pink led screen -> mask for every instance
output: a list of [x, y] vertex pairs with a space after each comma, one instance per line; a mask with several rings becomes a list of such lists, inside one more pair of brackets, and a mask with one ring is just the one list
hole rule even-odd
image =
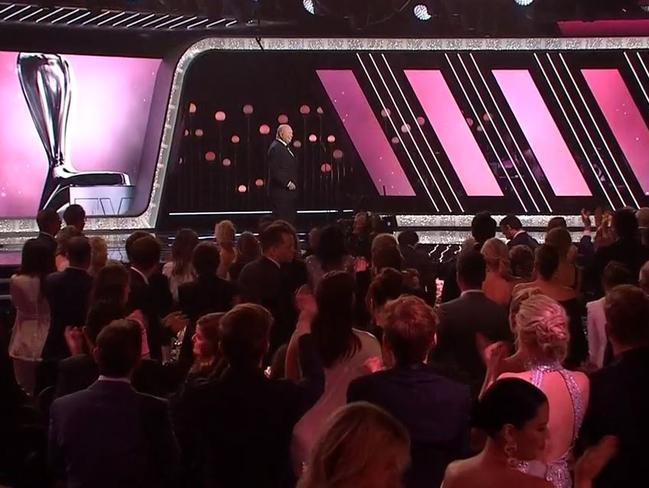
[[[70, 77], [70, 106], [67, 127], [67, 151], [72, 164], [78, 172], [114, 172], [126, 174], [133, 185], [139, 184], [134, 190], [149, 191], [151, 182], [141, 187], [138, 178], [143, 167], [142, 155], [156, 77], [161, 60], [156, 59], [77, 55], [61, 55], [68, 62]], [[19, 52], [0, 52], [0, 105], [3, 109], [3, 121], [0, 127], [0, 218], [32, 217], [38, 212], [48, 167], [48, 159], [23, 93], [18, 74], [17, 61]], [[155, 164], [154, 160], [145, 164]]]

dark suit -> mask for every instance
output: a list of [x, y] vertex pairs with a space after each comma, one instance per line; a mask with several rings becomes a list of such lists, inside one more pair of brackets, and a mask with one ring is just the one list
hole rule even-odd
[[51, 253], [53, 258], [55, 256], [58, 245], [55, 237], [47, 233], [43, 232], [39, 232], [38, 237], [37, 235], [36, 240], [37, 240], [45, 245]]
[[422, 288], [424, 288], [430, 292], [436, 292], [435, 284], [436, 274], [436, 269], [434, 264], [430, 258], [425, 252], [410, 245], [400, 245], [399, 247], [404, 260], [404, 268], [412, 268], [418, 271]]
[[620, 239], [608, 246], [600, 247], [594, 254], [591, 266], [587, 268], [585, 280], [591, 289], [594, 290], [596, 297], [600, 297], [604, 294], [601, 285], [601, 277], [607, 264], [612, 261], [616, 261], [625, 265], [629, 270], [634, 280], [638, 280], [639, 271], [642, 266], [649, 258], [649, 248], [643, 246], [639, 240], [631, 239]]
[[294, 222], [296, 214], [295, 205], [295, 201], [297, 197], [297, 189], [292, 191], [288, 189], [289, 182], [293, 182], [297, 187], [298, 175], [298, 165], [297, 160], [289, 148], [281, 141], [276, 138], [271, 144], [267, 154], [269, 173], [269, 193], [275, 218], [285, 220], [289, 222]]
[[619, 451], [606, 466], [594, 483], [594, 488], [641, 487], [649, 487], [649, 466], [647, 462], [647, 441], [649, 434], [649, 346], [626, 352], [611, 365], [592, 374], [590, 380], [590, 398], [587, 413], [581, 430], [580, 443], [583, 447], [593, 445], [606, 435], [615, 435], [620, 439]]
[[517, 245], [523, 245], [529, 247], [533, 252], [540, 244], [525, 231], [523, 231], [508, 241], [507, 245], [509, 249]]
[[293, 295], [290, 285], [287, 281], [291, 279], [292, 273], [283, 272], [277, 264], [263, 256], [243, 267], [239, 279], [239, 286], [242, 302], [249, 302], [262, 305], [271, 312], [275, 320], [274, 326], [271, 330], [271, 353], [281, 345], [288, 342], [295, 327], [295, 314], [293, 302]]
[[51, 274], [46, 278], [44, 291], [49, 303], [51, 320], [48, 335], [44, 346], [42, 355], [44, 360], [58, 360], [69, 356], [70, 352], [65, 341], [64, 332], [66, 326], [82, 327], [86, 322], [88, 307], [88, 301], [93, 282], [92, 277], [84, 270], [73, 268], [68, 268], [63, 271]]
[[435, 363], [444, 374], [470, 386], [474, 397], [478, 394], [482, 384], [486, 370], [485, 365], [477, 345], [478, 335], [489, 341], [511, 340], [506, 309], [490, 300], [480, 291], [469, 291], [452, 301], [442, 304], [439, 309], [439, 315], [440, 321], [437, 335], [438, 343], [432, 355]]
[[469, 455], [469, 425], [471, 402], [469, 389], [465, 386], [438, 375], [430, 367], [423, 364], [398, 367], [358, 378], [350, 384], [347, 395], [348, 402], [366, 401], [381, 407], [391, 414], [407, 428], [411, 439], [411, 466], [406, 475], [406, 487], [411, 488], [417, 487], [426, 488], [440, 486], [447, 466], [450, 462]]
[[81, 488], [129, 488], [170, 486], [178, 463], [178, 447], [172, 430], [166, 401], [155, 397], [138, 393], [128, 383], [108, 381], [98, 381], [85, 390], [62, 397], [53, 402], [50, 412], [49, 450], [50, 463], [58, 476], [66, 478], [68, 487]]
[[186, 391], [177, 406], [174, 417], [179, 423], [178, 429], [194, 438], [201, 451], [202, 469], [205, 487], [250, 488], [281, 488], [295, 485], [290, 464], [289, 448], [294, 425], [317, 400], [324, 390], [324, 372], [309, 334], [299, 340], [300, 363], [304, 373], [304, 380], [298, 384], [288, 381], [267, 379], [261, 370], [256, 368], [230, 368], [217, 380]]

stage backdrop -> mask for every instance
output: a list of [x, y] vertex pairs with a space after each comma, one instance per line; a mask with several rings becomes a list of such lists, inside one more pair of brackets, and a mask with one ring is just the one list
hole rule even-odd
[[[71, 163], [78, 172], [114, 172], [126, 174], [130, 183], [126, 198], [111, 199], [111, 188], [103, 187], [93, 194], [92, 188], [80, 188], [79, 201], [96, 215], [136, 215], [144, 211], [149, 199], [135, 205], [135, 195], [139, 192], [151, 192], [153, 169], [143, 165], [156, 165], [153, 157], [144, 162], [142, 156], [156, 78], [161, 61], [157, 59], [80, 55], [61, 55], [69, 66], [71, 97], [67, 130], [67, 152]], [[21, 88], [17, 66], [18, 52], [0, 52], [0, 104], [3, 120], [0, 126], [0, 218], [27, 218], [35, 216], [38, 211], [48, 169], [48, 159]]]

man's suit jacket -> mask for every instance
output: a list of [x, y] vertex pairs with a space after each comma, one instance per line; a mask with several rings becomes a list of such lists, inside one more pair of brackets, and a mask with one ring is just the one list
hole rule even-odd
[[44, 232], [40, 232], [36, 238], [40, 242], [41, 242], [46, 246], [53, 256], [55, 256], [58, 245], [55, 237], [51, 235]]
[[422, 287], [426, 287], [430, 291], [436, 291], [435, 289], [436, 269], [434, 264], [427, 254], [423, 251], [414, 247], [407, 245], [401, 245], [399, 247], [404, 259], [404, 267], [416, 269], [419, 273]]
[[579, 444], [583, 447], [594, 445], [605, 435], [616, 435], [619, 440], [619, 451], [606, 466], [594, 483], [594, 488], [641, 487], [649, 487], [649, 466], [647, 462], [647, 441], [649, 434], [649, 346], [625, 352], [609, 366], [595, 372], [590, 376], [590, 399], [585, 419], [581, 431]]
[[601, 277], [606, 266], [609, 262], [614, 261], [620, 262], [626, 266], [635, 280], [637, 280], [639, 275], [639, 271], [642, 266], [649, 258], [649, 248], [643, 246], [639, 240], [629, 239], [620, 239], [609, 245], [598, 248], [593, 257], [591, 265], [587, 268], [585, 280], [589, 286], [594, 291], [597, 298], [603, 296], [603, 291], [601, 287]]
[[167, 404], [165, 400], [136, 392], [129, 383], [110, 381], [98, 381], [87, 389], [56, 399], [53, 403], [50, 411], [49, 452], [50, 463], [56, 474], [67, 479], [67, 487], [84, 488], [126, 488], [170, 486], [178, 463], [178, 449], [171, 425]]
[[459, 298], [443, 304], [439, 307], [439, 315], [440, 321], [437, 334], [437, 345], [432, 354], [435, 363], [443, 373], [471, 387], [473, 395], [477, 396], [483, 381], [486, 370], [478, 345], [479, 338], [492, 342], [504, 340], [511, 340], [511, 333], [509, 329], [507, 313], [503, 307], [490, 300], [480, 290], [464, 292]]
[[66, 326], [72, 326], [81, 327], [85, 325], [88, 311], [88, 301], [93, 282], [92, 277], [84, 270], [73, 268], [68, 268], [63, 271], [51, 274], [46, 278], [44, 290], [50, 306], [51, 323], [48, 335], [43, 350], [42, 355], [45, 360], [58, 360], [69, 356], [69, 351], [65, 341], [64, 332]]
[[271, 144], [268, 151], [269, 183], [269, 188], [271, 195], [280, 196], [291, 200], [297, 196], [297, 191], [289, 191], [287, 187], [290, 180], [297, 185], [298, 177], [298, 167], [297, 160], [284, 143], [276, 139]]
[[508, 241], [507, 245], [509, 249], [517, 245], [523, 245], [529, 247], [533, 252], [540, 244], [525, 231], [523, 231], [510, 240]]
[[391, 414], [407, 428], [411, 438], [411, 466], [406, 475], [405, 486], [409, 488], [419, 487], [424, 488], [440, 486], [447, 466], [450, 462], [470, 455], [469, 444], [471, 398], [469, 388], [436, 374], [432, 368], [423, 364], [397, 367], [358, 378], [351, 383], [348, 389], [347, 398], [349, 402], [366, 401], [381, 407]]

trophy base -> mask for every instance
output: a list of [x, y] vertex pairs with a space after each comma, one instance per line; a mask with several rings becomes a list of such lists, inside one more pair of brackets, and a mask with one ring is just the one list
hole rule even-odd
[[81, 205], [84, 209], [87, 216], [115, 216], [128, 214], [132, 206], [135, 196], [135, 186], [131, 185], [98, 185], [94, 186], [71, 186], [69, 189], [70, 196], [69, 203]]

